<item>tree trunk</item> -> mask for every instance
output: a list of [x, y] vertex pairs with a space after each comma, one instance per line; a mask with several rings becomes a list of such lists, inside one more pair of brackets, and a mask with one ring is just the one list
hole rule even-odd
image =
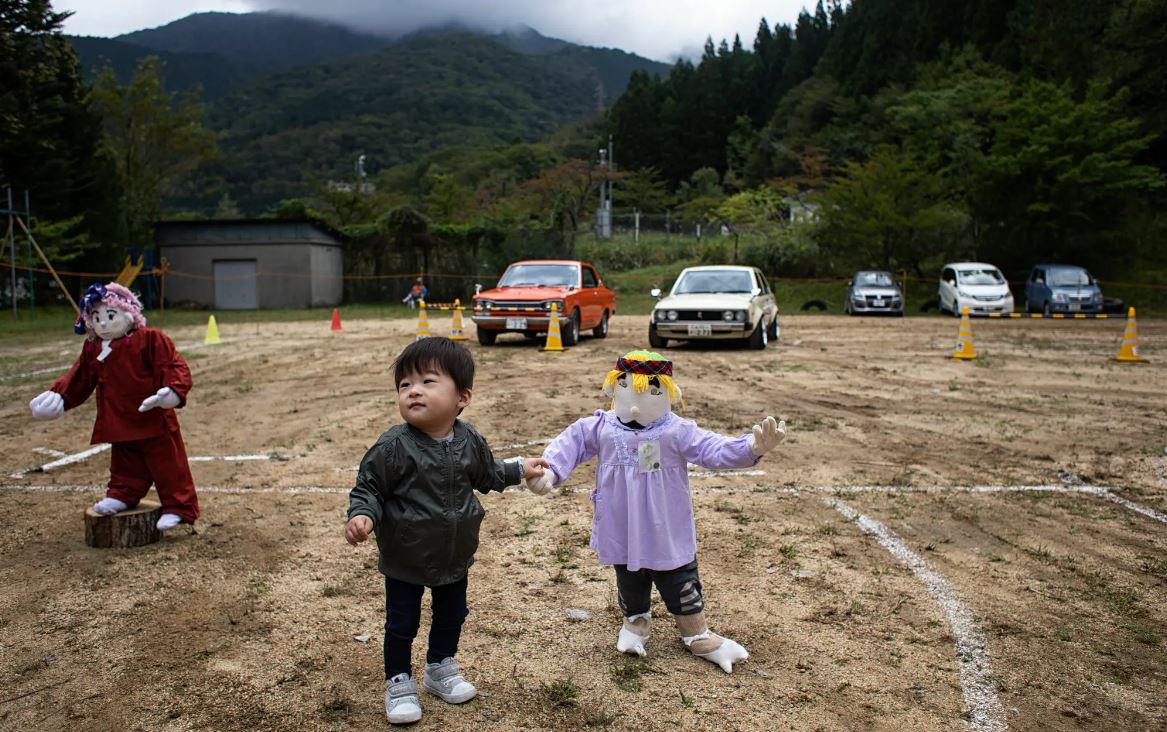
[[134, 508], [111, 515], [105, 516], [94, 513], [91, 508], [87, 509], [84, 515], [86, 535], [85, 540], [87, 545], [96, 548], [124, 548], [141, 546], [158, 542], [164, 534], [156, 528], [156, 524], [161, 515], [161, 506], [157, 503], [144, 501]]

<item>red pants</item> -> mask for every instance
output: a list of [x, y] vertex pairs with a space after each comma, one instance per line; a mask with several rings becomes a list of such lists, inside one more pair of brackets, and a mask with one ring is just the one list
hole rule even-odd
[[132, 507], [138, 504], [154, 483], [161, 501], [162, 512], [178, 515], [185, 523], [194, 523], [200, 515], [196, 492], [180, 430], [176, 430], [157, 437], [135, 441], [113, 443], [111, 451], [110, 478], [106, 495], [121, 501]]

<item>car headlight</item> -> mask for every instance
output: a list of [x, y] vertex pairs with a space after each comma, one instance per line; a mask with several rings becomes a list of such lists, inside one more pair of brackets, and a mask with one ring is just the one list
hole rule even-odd
[[678, 315], [677, 311], [673, 310], [668, 310], [666, 316], [668, 320], [673, 321], [677, 320]]
[[653, 321], [659, 322], [665, 320], [666, 316], [665, 311], [657, 309], [653, 311]]
[[860, 293], [853, 293], [852, 298], [853, 302], [861, 303], [865, 301], [865, 296]]
[[732, 321], [735, 317], [735, 312], [728, 310], [723, 313], [723, 319], [726, 321]]
[[548, 301], [543, 304], [544, 309], [549, 311], [553, 304], [556, 308], [558, 313], [564, 313], [565, 302], [561, 300], [551, 300], [553, 301]]
[[745, 322], [747, 315], [747, 311], [737, 311], [735, 315], [736, 320], [740, 322]]
[[1053, 302], [1063, 303], [1067, 301], [1067, 297], [1066, 293], [1062, 292], [1054, 292], [1051, 298]]
[[478, 307], [485, 310], [491, 310], [494, 304], [490, 301], [479, 301], [477, 304]]

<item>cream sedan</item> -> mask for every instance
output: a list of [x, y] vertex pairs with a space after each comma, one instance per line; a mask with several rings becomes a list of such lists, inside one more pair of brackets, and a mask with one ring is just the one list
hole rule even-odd
[[[763, 273], [755, 267], [720, 265], [687, 268], [681, 272], [667, 297], [660, 300], [653, 309], [649, 330], [649, 343], [654, 348], [665, 348], [670, 340], [738, 340], [756, 349], [764, 349], [769, 341], [776, 341], [779, 336], [779, 313], [773, 292]], [[654, 289], [652, 295], [659, 298], [662, 291]]]

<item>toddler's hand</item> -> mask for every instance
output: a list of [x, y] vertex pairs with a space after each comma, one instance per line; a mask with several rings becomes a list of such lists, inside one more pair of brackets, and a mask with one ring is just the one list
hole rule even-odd
[[542, 458], [527, 458], [523, 460], [523, 478], [529, 478], [543, 476], [546, 469], [550, 467], [550, 464]]
[[755, 425], [751, 434], [748, 439], [751, 452], [754, 456], [759, 457], [778, 446], [786, 437], [786, 427], [784, 421], [778, 422], [771, 416], [767, 416], [759, 425]]
[[357, 515], [347, 522], [345, 529], [345, 537], [347, 542], [354, 546], [366, 540], [373, 528], [373, 522], [368, 516], [362, 515]]

